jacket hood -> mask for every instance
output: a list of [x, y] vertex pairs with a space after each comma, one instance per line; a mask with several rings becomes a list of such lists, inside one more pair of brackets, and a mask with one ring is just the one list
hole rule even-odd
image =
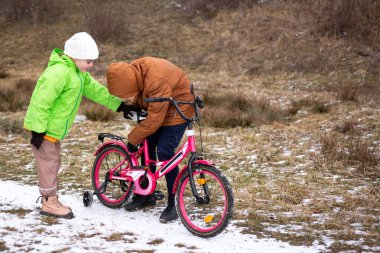
[[57, 64], [64, 64], [70, 67], [72, 67], [76, 68], [74, 61], [67, 56], [65, 55], [63, 50], [58, 48], [56, 48], [52, 51], [48, 64], [48, 66], [51, 66]]
[[115, 96], [125, 99], [137, 96], [139, 92], [139, 87], [138, 87], [136, 75], [132, 65], [124, 62], [116, 62], [118, 63], [113, 63], [108, 66], [107, 73], [107, 86], [110, 93]]

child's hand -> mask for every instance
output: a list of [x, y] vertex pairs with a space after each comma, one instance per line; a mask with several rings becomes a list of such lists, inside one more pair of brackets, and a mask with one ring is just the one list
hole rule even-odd
[[134, 153], [138, 151], [138, 146], [136, 145], [134, 145], [128, 142], [127, 144], [127, 148], [130, 153]]
[[139, 106], [130, 104], [125, 104], [123, 101], [118, 108], [117, 111], [118, 112], [123, 112], [124, 118], [128, 119], [132, 119], [133, 115], [131, 111], [141, 111], [141, 108]]
[[44, 139], [44, 137], [46, 133], [39, 133], [32, 131], [32, 135], [30, 143], [36, 147], [36, 149], [39, 149], [42, 144], [42, 143]]

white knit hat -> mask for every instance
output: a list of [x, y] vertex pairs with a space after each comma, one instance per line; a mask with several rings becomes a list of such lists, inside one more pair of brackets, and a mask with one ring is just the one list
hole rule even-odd
[[90, 60], [94, 60], [98, 58], [99, 54], [98, 48], [95, 41], [94, 40], [88, 33], [84, 32], [80, 32], [75, 34], [72, 37], [66, 41], [64, 47], [64, 53], [68, 56], [75, 59]]

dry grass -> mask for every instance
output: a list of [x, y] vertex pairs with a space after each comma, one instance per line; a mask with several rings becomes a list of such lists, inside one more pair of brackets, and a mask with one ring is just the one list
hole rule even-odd
[[147, 244], [152, 245], [158, 245], [163, 243], [164, 241], [164, 239], [160, 238], [156, 238], [158, 239], [155, 239], [149, 242], [147, 242]]
[[317, 7], [315, 12], [316, 18], [319, 24], [319, 31], [330, 36], [346, 37], [355, 38], [364, 41], [369, 44], [376, 43], [373, 39], [379, 36], [380, 5], [377, 1], [365, 0], [339, 0], [337, 1], [315, 1], [314, 5]]
[[9, 77], [10, 75], [6, 72], [4, 70], [0, 69], [0, 79], [4, 79]]
[[23, 127], [23, 121], [20, 119], [16, 119], [4, 118], [0, 123], [0, 131], [5, 134], [21, 134], [24, 132]]
[[269, 102], [259, 98], [252, 98], [248, 97], [244, 94], [227, 92], [217, 92], [209, 90], [206, 90], [203, 95], [203, 99], [206, 106], [203, 113], [203, 122], [212, 127], [222, 128], [237, 127], [251, 127], [263, 124], [267, 124], [276, 121], [283, 121], [287, 119], [285, 113], [279, 109], [272, 106], [271, 107]]
[[5, 242], [1, 240], [0, 243], [0, 251], [5, 251], [10, 249], [7, 247]]
[[[335, 164], [335, 169], [339, 169], [343, 171], [349, 166], [353, 166], [357, 169], [352, 172], [362, 175], [371, 176], [375, 178], [380, 177], [380, 172], [375, 168], [379, 164], [379, 160], [369, 142], [365, 140], [360, 136], [350, 135], [345, 138], [345, 136], [340, 136], [337, 134], [328, 134], [321, 137], [322, 149], [322, 154], [326, 160], [324, 162], [328, 164]], [[350, 129], [350, 125], [343, 126], [343, 131], [346, 132]]]
[[[372, 130], [379, 126], [378, 117], [378, 108], [372, 104], [373, 94], [360, 93], [361, 99], [354, 103], [340, 102], [328, 103], [332, 106], [327, 113], [314, 113], [312, 109], [316, 101], [336, 100], [336, 89], [329, 89], [328, 96], [323, 90], [313, 91], [315, 99], [307, 99], [299, 105], [299, 111], [293, 115], [293, 121], [277, 122], [250, 127], [219, 128], [205, 127], [203, 133], [206, 156], [218, 165], [231, 181], [236, 199], [235, 216], [246, 233], [251, 233], [263, 238], [274, 238], [298, 245], [310, 245], [314, 242], [324, 243], [325, 237], [334, 242], [327, 250], [335, 250], [340, 247], [352, 250], [362, 247], [376, 247], [378, 242], [379, 206], [380, 200], [378, 187], [379, 163], [372, 163], [371, 157], [378, 161], [380, 152], [377, 142], [380, 135]], [[60, 175], [61, 189], [68, 194], [91, 188], [90, 171], [94, 157], [92, 155], [98, 144], [96, 137], [97, 132], [109, 132], [126, 136], [128, 132], [120, 123], [121, 117], [108, 122], [97, 122], [87, 121], [75, 123], [70, 135], [63, 143], [63, 170]], [[33, 157], [18, 144], [4, 144], [0, 146], [1, 151], [11, 148], [16, 152], [22, 152], [23, 161], [18, 161], [17, 165], [2, 152], [0, 168], [15, 168], [0, 173], [1, 178], [20, 180], [22, 174], [24, 182], [28, 182], [24, 172], [33, 173], [33, 171], [25, 171], [25, 165], [32, 161]], [[287, 106], [292, 107], [292, 102], [309, 93], [312, 88], [303, 89], [289, 93], [274, 84], [261, 89], [261, 96], [273, 101], [279, 97], [288, 101]], [[241, 90], [245, 92], [249, 90], [249, 84], [255, 87], [267, 80], [253, 81], [249, 80], [241, 81]], [[238, 99], [230, 99], [239, 107], [250, 106], [250, 100], [242, 96]], [[29, 141], [17, 134], [12, 137], [25, 144]], [[208, 98], [223, 103], [223, 99], [217, 100], [220, 95], [216, 93]], [[235, 94], [232, 87], [224, 86], [226, 94]], [[198, 83], [196, 87], [202, 87], [199, 93], [207, 89], [206, 83]], [[230, 78], [223, 83], [235, 83], [234, 78]], [[303, 84], [301, 80], [297, 85], [302, 88]], [[358, 242], [354, 246], [351, 241]], [[373, 156], [363, 156], [368, 153]]]
[[59, 219], [54, 217], [48, 216], [43, 216], [42, 215], [41, 220], [44, 225], [46, 225], [50, 226], [55, 224], [59, 224]]
[[20, 208], [18, 209], [4, 210], [0, 212], [12, 214], [14, 214], [21, 218], [22, 218], [29, 213], [33, 211], [31, 210]]
[[[0, 178], [35, 184], [36, 176], [33, 170], [33, 157], [27, 147], [29, 140], [16, 130], [20, 124], [13, 120], [22, 119], [26, 102], [17, 102], [21, 89], [28, 89], [26, 77], [32, 80], [42, 71], [53, 46], [62, 47], [63, 41], [79, 30], [92, 30], [98, 37], [101, 54], [98, 65], [105, 66], [113, 61], [128, 61], [146, 55], [150, 55], [167, 58], [186, 70], [206, 102], [202, 115], [206, 124], [203, 130], [205, 157], [216, 163], [229, 179], [233, 187], [236, 201], [234, 218], [246, 232], [266, 238], [274, 238], [299, 245], [325, 244], [326, 251], [376, 251], [380, 245], [379, 181], [380, 171], [379, 97], [380, 97], [378, 47], [373, 42], [379, 39], [378, 28], [378, 11], [365, 16], [361, 6], [356, 15], [352, 9], [344, 9], [341, 1], [271, 1], [248, 8], [235, 10], [218, 9], [211, 20], [195, 17], [190, 21], [173, 5], [166, 5], [167, 1], [153, 1], [143, 0], [136, 3], [123, 1], [127, 10], [124, 18], [118, 12], [120, 1], [97, 1], [91, 4], [108, 11], [98, 15], [115, 18], [92, 24], [96, 11], [85, 17], [72, 11], [62, 12], [62, 20], [69, 18], [76, 27], [59, 20], [50, 26], [39, 25], [35, 18], [33, 28], [13, 17], [14, 24], [1, 22], [2, 31], [0, 38], [4, 43], [4, 56], [0, 61], [2, 73], [0, 95], [4, 101], [9, 98], [15, 99], [0, 103], [4, 110], [0, 114], [3, 123], [0, 139]], [[75, 123], [68, 138], [63, 141], [63, 170], [60, 175], [61, 189], [68, 194], [92, 188], [90, 174], [94, 152], [98, 145], [96, 133], [109, 132], [126, 136], [129, 130], [120, 122], [120, 117], [110, 117], [110, 111], [101, 106], [87, 109], [85, 101], [80, 113], [88, 113], [87, 117], [102, 120], [97, 122], [87, 121]], [[107, 35], [104, 31], [115, 29], [109, 21], [126, 20], [134, 20], [124, 27], [129, 33], [125, 39], [128, 43], [120, 44], [113, 33]], [[377, 1], [361, 1], [363, 8], [372, 2], [378, 8]], [[29, 41], [36, 42], [33, 52], [28, 51]], [[72, 2], [72, 8], [80, 10], [81, 2]], [[55, 220], [42, 220], [46, 224], [55, 224]], [[337, 7], [323, 13], [330, 4]], [[25, 52], [20, 60], [19, 51]], [[360, 1], [344, 1], [355, 4]], [[6, 39], [11, 33], [13, 40]]]
[[14, 112], [24, 110], [28, 104], [35, 85], [35, 80], [21, 78], [16, 81], [14, 85], [3, 85], [0, 90], [0, 111], [9, 111]]
[[105, 122], [110, 121], [115, 119], [117, 115], [117, 113], [113, 112], [109, 109], [101, 105], [93, 103], [94, 102], [85, 102], [81, 107], [81, 109], [83, 113], [89, 120]]
[[124, 240], [124, 235], [126, 234], [120, 233], [113, 233], [106, 238], [105, 239], [105, 240], [110, 241], [120, 241]]

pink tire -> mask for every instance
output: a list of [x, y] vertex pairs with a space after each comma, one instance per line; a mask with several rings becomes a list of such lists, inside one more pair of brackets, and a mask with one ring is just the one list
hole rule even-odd
[[132, 192], [131, 188], [132, 188], [133, 183], [121, 180], [113, 180], [108, 182], [105, 191], [100, 188], [110, 170], [115, 167], [119, 164], [123, 162], [122, 166], [121, 166], [112, 174], [117, 175], [123, 170], [130, 168], [131, 164], [132, 164], [128, 152], [122, 147], [118, 145], [107, 145], [99, 151], [94, 162], [92, 170], [92, 183], [95, 193], [100, 192], [101, 193], [96, 194], [99, 200], [105, 205], [112, 208], [117, 208], [121, 207], [128, 198]]
[[[204, 165], [196, 165], [193, 169], [193, 175], [197, 191], [202, 198], [206, 199], [205, 203], [199, 204], [193, 195], [190, 184], [189, 173], [187, 172], [183, 174], [176, 192], [176, 206], [178, 214], [182, 222], [189, 231], [194, 234], [201, 237], [212, 237], [222, 232], [226, 227], [232, 217], [234, 201], [232, 189], [227, 179], [219, 170], [212, 166]], [[209, 193], [209, 202], [206, 197], [206, 188]]]

